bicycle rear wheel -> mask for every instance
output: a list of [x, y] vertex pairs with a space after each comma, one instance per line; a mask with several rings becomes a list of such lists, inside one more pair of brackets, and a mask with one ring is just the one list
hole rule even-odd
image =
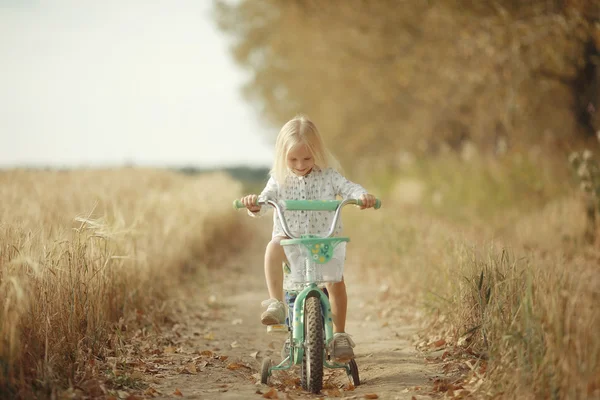
[[306, 390], [316, 394], [321, 391], [323, 384], [324, 346], [324, 334], [321, 304], [319, 297], [309, 297], [305, 299], [304, 310], [304, 332], [305, 348], [302, 369], [302, 387]]

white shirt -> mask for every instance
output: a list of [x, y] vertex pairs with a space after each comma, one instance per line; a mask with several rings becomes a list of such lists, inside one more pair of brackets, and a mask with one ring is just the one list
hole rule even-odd
[[[285, 185], [281, 185], [271, 176], [264, 189], [258, 197], [263, 200], [268, 199], [276, 201], [283, 200], [335, 200], [337, 195], [345, 199], [358, 198], [367, 192], [362, 186], [348, 180], [335, 170], [331, 168], [321, 169], [315, 165], [310, 173], [301, 177], [297, 176], [290, 172], [286, 177]], [[329, 231], [334, 214], [330, 211], [285, 211], [284, 216], [292, 234], [296, 236], [303, 234], [312, 234], [323, 236]], [[274, 213], [274, 221], [272, 237], [286, 237], [280, 224], [278, 214]], [[250, 216], [263, 216], [271, 206], [263, 206], [260, 211], [253, 213], [249, 211]], [[341, 221], [338, 221], [334, 235], [339, 236], [342, 228]]]

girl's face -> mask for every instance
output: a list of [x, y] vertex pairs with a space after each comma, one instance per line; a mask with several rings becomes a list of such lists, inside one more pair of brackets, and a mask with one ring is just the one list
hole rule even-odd
[[312, 169], [314, 165], [314, 158], [308, 147], [305, 144], [301, 143], [294, 146], [288, 151], [287, 158], [287, 167], [297, 176], [304, 176], [309, 173]]

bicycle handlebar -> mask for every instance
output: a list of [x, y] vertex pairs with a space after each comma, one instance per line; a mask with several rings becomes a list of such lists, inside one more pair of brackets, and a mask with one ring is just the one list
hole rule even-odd
[[[336, 211], [338, 207], [342, 202], [338, 200], [282, 200], [281, 203], [283, 204], [286, 211], [297, 211], [301, 210], [312, 211]], [[345, 204], [355, 204], [362, 207], [362, 201], [359, 199], [348, 199]], [[235, 200], [233, 204], [234, 209], [246, 208], [240, 200]], [[381, 200], [376, 198], [376, 202], [374, 209], [378, 210], [381, 206]], [[257, 205], [268, 205], [267, 201], [258, 201]]]
[[[329, 238], [334, 234], [338, 220], [341, 214], [341, 210], [345, 205], [352, 204], [362, 206], [362, 201], [359, 199], [347, 199], [342, 201], [334, 200], [282, 200], [281, 202], [286, 210], [327, 211], [336, 211], [328, 233], [322, 238]], [[278, 215], [283, 230], [287, 237], [294, 239], [299, 237], [292, 234], [285, 219], [281, 205], [272, 200], [259, 200], [256, 204], [261, 206], [270, 205], [274, 208]], [[235, 200], [233, 204], [234, 209], [246, 208], [240, 200]], [[376, 199], [375, 209], [381, 208], [381, 199]]]

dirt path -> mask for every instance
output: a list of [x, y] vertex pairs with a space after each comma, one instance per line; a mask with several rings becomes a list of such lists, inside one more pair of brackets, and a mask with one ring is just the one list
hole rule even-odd
[[281, 346], [285, 338], [283, 334], [267, 334], [265, 327], [260, 324], [261, 303], [266, 294], [262, 268], [264, 244], [258, 241], [235, 258], [227, 268], [212, 271], [207, 277], [212, 284], [198, 291], [196, 295], [183, 300], [174, 321], [163, 329], [160, 335], [149, 339], [153, 344], [138, 359], [142, 366], [142, 378], [148, 386], [144, 393], [149, 397], [162, 398], [219, 399], [245, 399], [276, 398], [283, 399], [332, 397], [343, 398], [415, 399], [430, 398], [432, 381], [438, 374], [435, 367], [426, 363], [423, 354], [415, 350], [416, 318], [413, 310], [393, 308], [387, 304], [402, 304], [401, 295], [378, 283], [375, 276], [357, 275], [350, 264], [346, 269], [349, 297], [349, 313], [347, 329], [357, 343], [356, 354], [362, 385], [352, 389], [344, 370], [326, 370], [324, 389], [320, 396], [305, 394], [299, 387], [299, 368], [287, 372], [276, 372], [269, 387], [258, 384], [261, 359], [267, 356], [278, 362]]

